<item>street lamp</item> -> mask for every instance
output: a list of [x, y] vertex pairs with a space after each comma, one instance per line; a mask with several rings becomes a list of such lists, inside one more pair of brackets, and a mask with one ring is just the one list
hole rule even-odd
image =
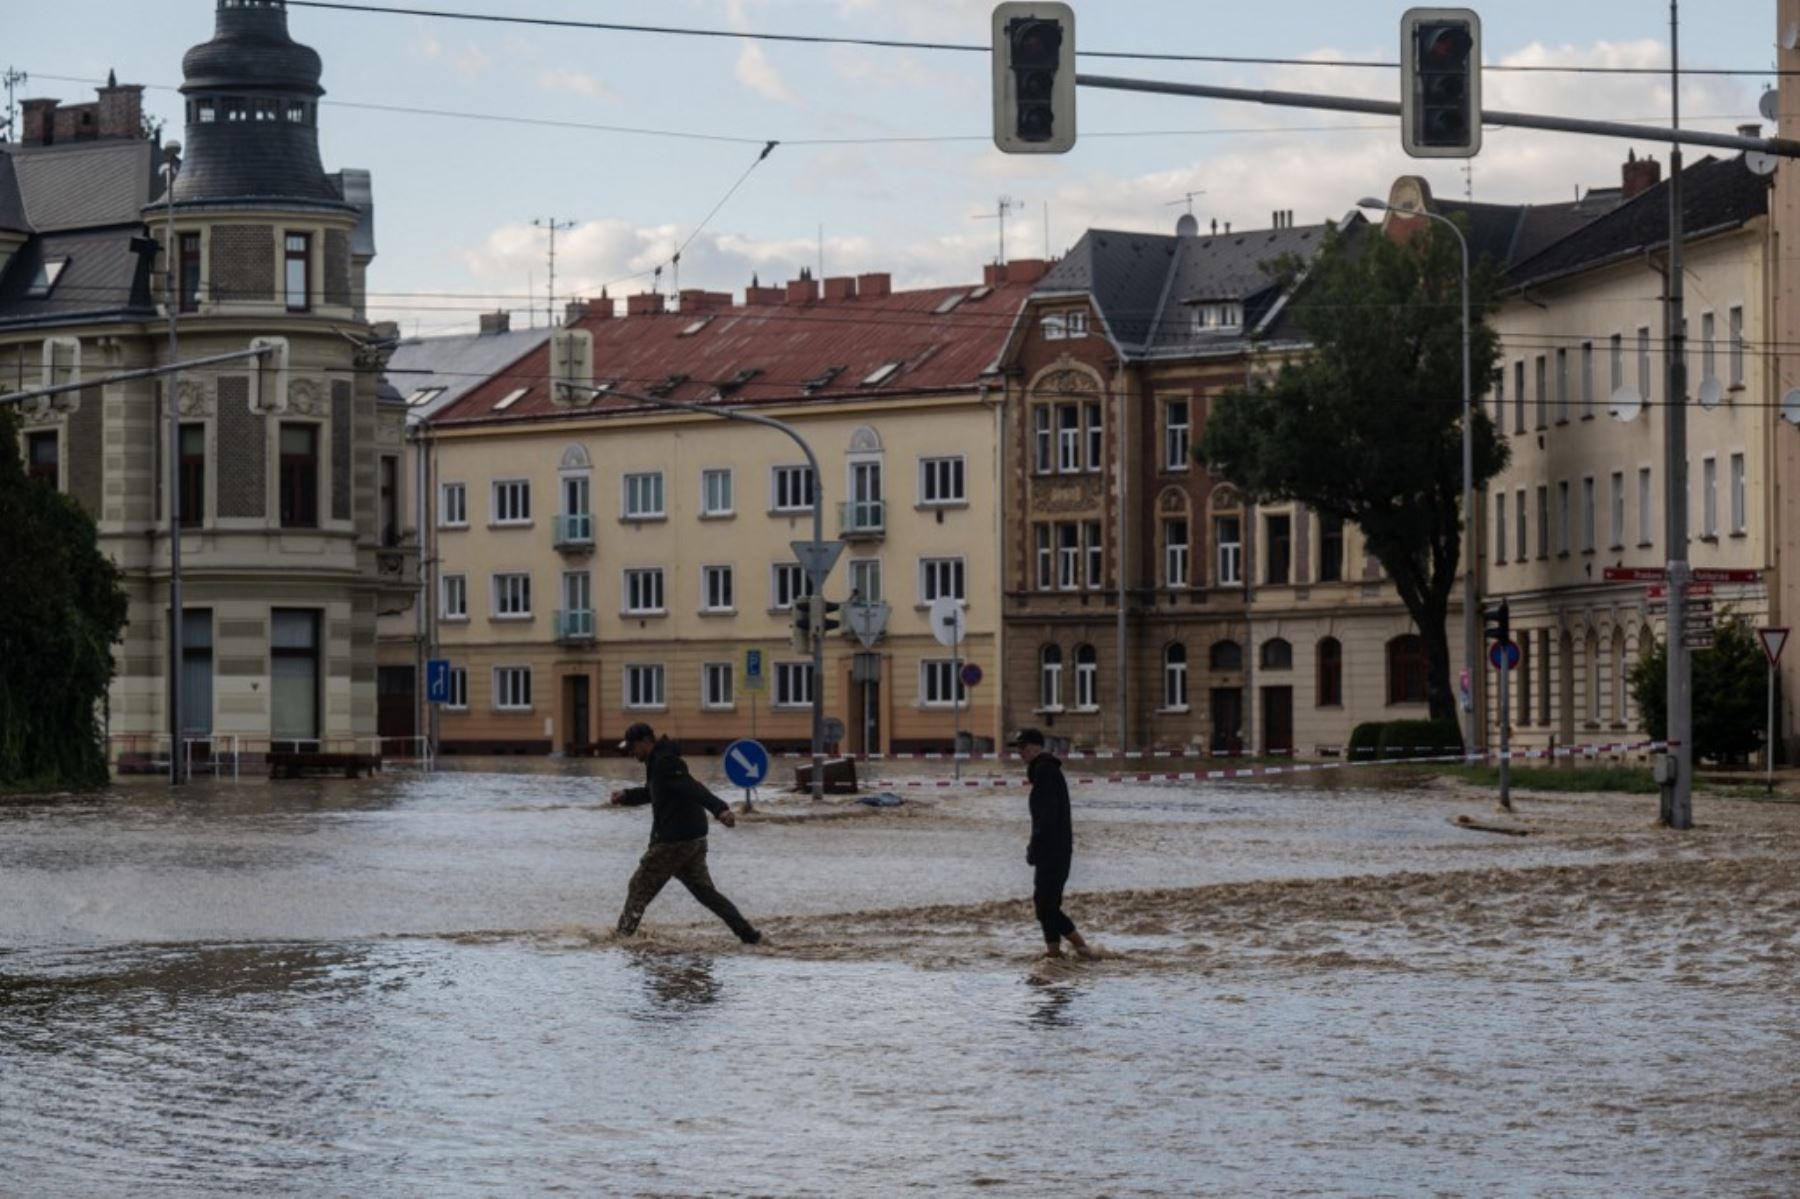
[[[167, 468], [164, 473], [169, 515], [169, 595], [170, 613], [168, 674], [171, 736], [169, 779], [172, 786], [187, 782], [183, 756], [184, 716], [182, 678], [185, 633], [182, 586], [181, 542], [180, 449], [179, 375], [171, 372], [164, 393], [168, 449]], [[181, 145], [173, 140], [162, 148], [165, 174], [165, 303], [168, 319], [169, 361], [172, 366], [180, 361], [178, 321], [180, 302], [179, 255], [174, 222], [174, 191], [181, 164]]]
[[1474, 755], [1477, 739], [1474, 696], [1478, 677], [1477, 668], [1478, 614], [1475, 581], [1476, 568], [1473, 477], [1471, 345], [1469, 252], [1466, 238], [1460, 227], [1448, 217], [1415, 207], [1394, 208], [1380, 199], [1365, 197], [1357, 203], [1359, 208], [1433, 220], [1450, 229], [1457, 239], [1461, 254], [1462, 390], [1462, 433], [1464, 530], [1463, 547], [1465, 567], [1464, 588], [1464, 667], [1468, 681], [1470, 698], [1468, 716], [1465, 726], [1464, 747], [1466, 756]]

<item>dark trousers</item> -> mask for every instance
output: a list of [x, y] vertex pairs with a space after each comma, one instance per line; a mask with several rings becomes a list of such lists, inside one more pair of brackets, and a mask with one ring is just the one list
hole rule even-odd
[[1061, 939], [1076, 933], [1076, 925], [1062, 910], [1062, 898], [1071, 867], [1071, 860], [1068, 856], [1040, 862], [1035, 867], [1034, 895], [1033, 899], [1036, 916], [1042, 928], [1046, 943], [1053, 946], [1058, 945]]
[[756, 931], [731, 902], [714, 887], [706, 864], [707, 838], [686, 841], [651, 843], [629, 883], [627, 901], [617, 923], [618, 934], [627, 936], [635, 933], [648, 906], [671, 879], [680, 881], [696, 900], [715, 914], [742, 940], [755, 940]]

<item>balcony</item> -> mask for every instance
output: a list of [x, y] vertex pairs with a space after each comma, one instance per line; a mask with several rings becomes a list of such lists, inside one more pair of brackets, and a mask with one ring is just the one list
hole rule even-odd
[[885, 501], [850, 501], [839, 504], [840, 536], [845, 541], [881, 539], [885, 532]]
[[594, 547], [594, 524], [592, 513], [557, 514], [553, 520], [553, 535], [555, 548], [566, 553], [591, 553]]
[[594, 642], [596, 634], [595, 610], [590, 608], [556, 610], [554, 614], [555, 641], [564, 644], [580, 644]]

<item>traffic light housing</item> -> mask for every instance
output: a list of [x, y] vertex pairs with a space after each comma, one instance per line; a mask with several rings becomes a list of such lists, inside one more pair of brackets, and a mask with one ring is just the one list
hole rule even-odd
[[813, 606], [812, 625], [818, 632], [821, 637], [842, 626], [840, 621], [832, 618], [832, 614], [841, 610], [843, 604], [826, 600], [821, 596], [815, 595], [810, 599]]
[[1481, 103], [1481, 42], [1479, 17], [1473, 10], [1460, 8], [1416, 8], [1408, 10], [1402, 18], [1402, 139], [1405, 152], [1414, 157], [1471, 157], [1478, 153], [1482, 142]]
[[1510, 643], [1510, 616], [1509, 603], [1503, 600], [1498, 607], [1488, 610], [1483, 614], [1486, 622], [1485, 634], [1488, 641], [1499, 644]]
[[1069, 4], [1017, 0], [996, 5], [993, 16], [994, 141], [1006, 153], [1065, 153], [1076, 141], [1075, 17]]
[[812, 597], [799, 597], [794, 601], [790, 640], [790, 644], [796, 653], [811, 654], [812, 620]]

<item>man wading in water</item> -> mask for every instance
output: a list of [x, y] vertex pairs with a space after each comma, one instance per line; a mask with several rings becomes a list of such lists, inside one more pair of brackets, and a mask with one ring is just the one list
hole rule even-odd
[[621, 937], [635, 934], [647, 907], [671, 878], [679, 880], [700, 903], [722, 919], [745, 944], [758, 944], [763, 937], [713, 885], [706, 865], [708, 812], [730, 829], [737, 821], [729, 806], [691, 776], [674, 742], [665, 736], [659, 740], [650, 725], [639, 722], [629, 727], [619, 748], [646, 765], [647, 786], [613, 792], [611, 803], [624, 806], [652, 805], [653, 821], [649, 846], [630, 882], [626, 902], [616, 928]]
[[1034, 906], [1046, 943], [1045, 957], [1061, 958], [1061, 941], [1067, 939], [1078, 955], [1088, 959], [1096, 956], [1062, 908], [1062, 895], [1071, 869], [1073, 842], [1069, 792], [1059, 759], [1046, 752], [1044, 734], [1036, 728], [1026, 728], [1020, 732], [1014, 742], [1026, 764], [1031, 787], [1029, 801], [1033, 832], [1027, 849], [1027, 864], [1035, 867]]

